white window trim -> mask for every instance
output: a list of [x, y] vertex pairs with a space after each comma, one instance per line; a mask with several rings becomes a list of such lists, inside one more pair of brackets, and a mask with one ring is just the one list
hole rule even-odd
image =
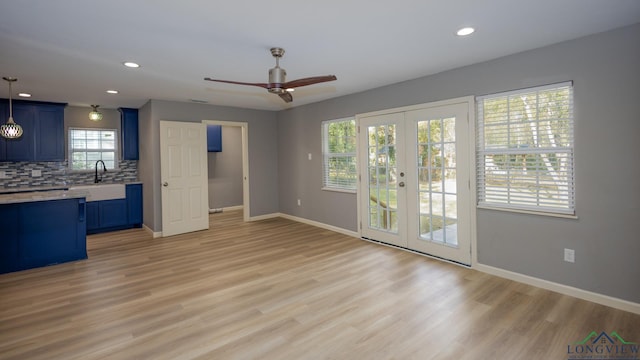
[[[329, 191], [354, 194], [357, 193], [357, 182], [353, 184], [353, 188], [347, 188], [335, 187], [327, 186], [326, 179], [326, 169], [328, 157], [329, 155], [327, 147], [328, 143], [325, 133], [325, 128], [327, 124], [339, 122], [353, 121], [355, 127], [355, 117], [346, 117], [344, 118], [322, 121], [321, 126], [322, 160], [322, 186], [321, 190], [325, 191]], [[357, 149], [352, 153], [346, 153], [340, 156], [347, 157], [353, 157], [356, 162], [356, 169], [355, 174], [358, 175], [357, 158]], [[357, 131], [354, 135], [355, 140], [357, 141]]]
[[[477, 190], [478, 208], [520, 213], [566, 218], [577, 219], [575, 211], [575, 140], [574, 136], [575, 122], [575, 113], [573, 107], [573, 81], [558, 83], [535, 87], [521, 89], [476, 97], [477, 137], [476, 141], [477, 147], [476, 151], [477, 159]], [[571, 113], [570, 117], [571, 125], [570, 133], [571, 143], [571, 147], [557, 147], [558, 152], [564, 152], [570, 155], [569, 181], [567, 193], [569, 198], [568, 203], [569, 209], [543, 207], [486, 202], [482, 201], [483, 195], [483, 187], [485, 174], [484, 169], [484, 155], [487, 153], [497, 153], [512, 154], [523, 153], [522, 151], [510, 149], [484, 149], [484, 117], [480, 113], [480, 106], [485, 99], [507, 97], [512, 95], [543, 91], [563, 87], [569, 87], [571, 92]], [[531, 149], [525, 152], [528, 154], [548, 152], [548, 147], [544, 149]]]
[[114, 131], [114, 168], [109, 170], [119, 170], [120, 160], [120, 152], [118, 130], [114, 128], [89, 128], [73, 127], [69, 127], [67, 131], [68, 143], [67, 142], [68, 152], [68, 162], [67, 166], [70, 171], [77, 173], [90, 172], [94, 172], [94, 169], [73, 169], [73, 155], [72, 138], [71, 134], [72, 130], [80, 130], [103, 131]]

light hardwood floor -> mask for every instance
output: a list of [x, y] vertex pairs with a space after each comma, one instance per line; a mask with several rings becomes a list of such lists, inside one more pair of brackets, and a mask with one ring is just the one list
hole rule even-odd
[[568, 359], [567, 348], [593, 331], [618, 332], [625, 340], [640, 343], [640, 316], [474, 271], [465, 268], [284, 219], [243, 223], [240, 211], [210, 215], [211, 230], [155, 240], [139, 229], [89, 236], [89, 260], [0, 275], [0, 359], [471, 359]]

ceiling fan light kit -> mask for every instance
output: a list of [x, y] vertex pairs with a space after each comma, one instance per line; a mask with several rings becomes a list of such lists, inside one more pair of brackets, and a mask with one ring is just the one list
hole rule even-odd
[[293, 101], [293, 98], [291, 94], [295, 88], [325, 82], [338, 80], [335, 75], [330, 75], [311, 77], [294, 80], [287, 82], [286, 79], [286, 70], [279, 66], [279, 61], [283, 56], [285, 52], [284, 48], [275, 47], [270, 49], [271, 54], [276, 60], [276, 67], [269, 69], [269, 83], [252, 83], [215, 79], [207, 77], [204, 79], [208, 81], [227, 83], [240, 85], [257, 86], [267, 89], [269, 93], [277, 94], [281, 98], [288, 103]]

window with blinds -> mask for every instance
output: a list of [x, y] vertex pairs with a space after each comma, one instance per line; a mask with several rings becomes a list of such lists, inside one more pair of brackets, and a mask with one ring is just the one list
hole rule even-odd
[[107, 169], [114, 169], [117, 165], [117, 142], [115, 129], [89, 129], [69, 128], [69, 165], [72, 170], [93, 170], [97, 161], [103, 160]]
[[322, 122], [323, 169], [323, 188], [329, 190], [337, 190], [342, 191], [355, 192], [356, 188], [357, 175], [356, 156], [356, 138], [355, 119], [350, 118]]
[[573, 85], [569, 82], [509, 92], [477, 97], [477, 165], [478, 205], [482, 207], [532, 211], [545, 213], [574, 214], [574, 192]]

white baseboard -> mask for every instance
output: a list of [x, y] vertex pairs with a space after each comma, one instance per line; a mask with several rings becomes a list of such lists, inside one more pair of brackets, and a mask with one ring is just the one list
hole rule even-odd
[[360, 238], [359, 234], [356, 232], [326, 224], [311, 220], [290, 215], [281, 213], [278, 215], [283, 218], [303, 223], [317, 227], [329, 230], [343, 234], [349, 236]]
[[242, 205], [238, 205], [236, 206], [232, 206], [220, 208], [211, 208], [209, 209], [209, 213], [213, 213], [229, 211], [241, 210], [245, 207]]
[[226, 211], [233, 211], [245, 209], [243, 205], [238, 205], [236, 206], [231, 206], [222, 208], [223, 212]]
[[256, 221], [270, 219], [280, 217], [280, 213], [271, 213], [273, 214], [268, 214], [250, 217], [249, 220], [250, 221]]
[[155, 232], [150, 228], [147, 226], [143, 224], [143, 228], [147, 233], [151, 234], [154, 239], [157, 238], [162, 237], [162, 232]]
[[640, 304], [625, 300], [561, 284], [537, 278], [482, 264], [474, 264], [473, 269], [493, 275], [515, 281], [578, 298], [614, 308], [638, 314], [640, 314]]

